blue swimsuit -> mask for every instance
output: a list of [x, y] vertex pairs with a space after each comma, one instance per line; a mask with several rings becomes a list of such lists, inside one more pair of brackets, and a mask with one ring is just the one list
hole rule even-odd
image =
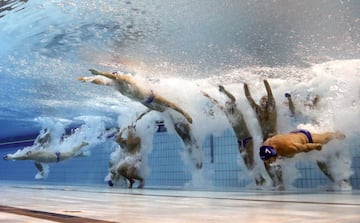
[[248, 138], [244, 138], [243, 140], [238, 140], [238, 145], [244, 147], [244, 149], [246, 145], [251, 139], [252, 141], [252, 137], [246, 137]]
[[155, 97], [154, 93], [151, 89], [151, 93], [148, 98], [147, 98], [142, 102], [145, 104], [149, 105], [154, 101]]
[[55, 153], [56, 157], [56, 162], [60, 162], [60, 152], [58, 151]]
[[309, 142], [309, 143], [313, 143], [313, 140], [310, 132], [306, 130], [300, 129], [301, 130], [297, 130], [290, 132], [293, 133], [303, 133], [307, 138]]

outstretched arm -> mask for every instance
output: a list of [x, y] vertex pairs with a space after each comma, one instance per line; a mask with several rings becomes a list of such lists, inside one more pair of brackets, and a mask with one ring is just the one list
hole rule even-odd
[[132, 85], [133, 86], [137, 86], [137, 85], [134, 81], [131, 76], [121, 74], [115, 73], [117, 72], [112, 73], [108, 72], [98, 71], [94, 69], [89, 69], [90, 73], [96, 76], [92, 77], [79, 77], [76, 79], [82, 82], [90, 82], [95, 84], [104, 85], [109, 85], [110, 82], [105, 79], [99, 78], [101, 77], [105, 77], [109, 79], [114, 80], [118, 82], [124, 82]]
[[139, 85], [137, 81], [132, 76], [114, 72], [115, 73], [113, 73], [98, 71], [94, 69], [89, 69], [89, 70], [93, 75], [97, 75], [94, 77], [82, 77], [76, 78], [80, 81], [85, 82], [91, 82], [96, 84], [105, 85], [112, 85], [110, 84], [116, 85], [117, 90], [125, 96], [129, 97], [129, 98], [134, 100], [140, 102], [145, 98], [151, 95], [151, 90], [143, 87], [144, 86]]
[[88, 82], [99, 85], [110, 85], [113, 80], [107, 80], [101, 76], [95, 76], [91, 77], [79, 77], [76, 79], [82, 82]]
[[255, 102], [251, 96], [248, 86], [245, 82], [244, 84], [244, 92], [246, 97], [249, 102], [250, 106], [256, 111], [258, 109], [258, 105]]
[[219, 85], [219, 90], [220, 92], [225, 94], [231, 101], [233, 103], [235, 103], [236, 100], [234, 96], [229, 92], [221, 85]]
[[98, 75], [102, 76], [115, 80], [117, 80], [121, 75], [115, 72], [113, 73], [100, 71], [93, 69], [89, 69], [89, 71], [90, 71], [92, 75]]
[[321, 150], [322, 148], [322, 144], [318, 143], [309, 143], [303, 144], [298, 143], [294, 144], [297, 153], [305, 152], [309, 152], [313, 150]]
[[137, 86], [137, 84], [133, 79], [133, 77], [129, 75], [125, 75], [121, 73], [113, 72], [113, 73], [101, 71], [98, 71], [94, 69], [90, 69], [88, 70], [92, 73], [90, 74], [96, 75], [103, 76], [108, 78], [114, 80], [125, 82], [132, 85], [133, 86]]
[[205, 92], [201, 91], [204, 96], [208, 98], [211, 102], [217, 106], [222, 110], [224, 110], [224, 107], [220, 105], [220, 103], [214, 98], [213, 98]]
[[123, 144], [126, 143], [126, 138], [125, 140], [122, 136], [124, 132], [127, 128], [126, 126], [125, 128], [121, 129], [121, 130], [116, 138], [116, 140], [115, 140], [119, 145], [123, 147]]
[[275, 105], [275, 100], [273, 95], [272, 92], [271, 88], [267, 80], [264, 80], [264, 84], [267, 92], [268, 97], [268, 101], [270, 105]]
[[285, 96], [288, 100], [289, 109], [291, 113], [291, 115], [295, 115], [295, 107], [292, 100], [291, 95], [292, 94], [286, 93], [285, 92]]
[[135, 123], [143, 117], [143, 116], [152, 111], [153, 110], [149, 109], [139, 115], [137, 119], [136, 118]]

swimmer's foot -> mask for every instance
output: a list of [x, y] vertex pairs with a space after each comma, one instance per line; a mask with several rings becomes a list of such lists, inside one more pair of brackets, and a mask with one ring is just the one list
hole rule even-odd
[[140, 181], [140, 182], [138, 186], [139, 189], [145, 188], [144, 187], [145, 182], [144, 181]]
[[260, 175], [261, 176], [257, 176], [255, 179], [256, 185], [259, 186], [264, 186], [266, 183], [266, 181], [264, 177]]

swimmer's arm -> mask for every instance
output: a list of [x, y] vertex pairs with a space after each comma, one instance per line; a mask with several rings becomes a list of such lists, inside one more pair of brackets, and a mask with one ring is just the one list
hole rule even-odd
[[273, 95], [272, 92], [271, 88], [267, 80], [264, 80], [264, 84], [268, 95], [269, 104], [272, 105], [276, 104], [275, 103], [275, 100]]
[[225, 94], [231, 101], [231, 102], [235, 102], [236, 100], [234, 96], [229, 92], [221, 85], [219, 85], [219, 91]]
[[220, 103], [214, 98], [213, 98], [205, 92], [202, 91], [202, 94], [210, 100], [213, 104], [217, 105], [220, 109], [224, 111], [224, 107], [220, 105]]
[[114, 74], [109, 72], [98, 71], [94, 69], [89, 69], [89, 71], [90, 71], [92, 75], [97, 75], [106, 77], [111, 79], [116, 80], [119, 75]]
[[308, 108], [313, 109], [316, 107], [317, 107], [317, 105], [320, 99], [319, 95], [316, 95], [312, 101], [311, 103], [304, 103], [305, 108], [306, 107], [310, 107]]
[[142, 118], [142, 117], [153, 110], [149, 109], [147, 110], [141, 114], [139, 116], [135, 121], [136, 122]]
[[137, 88], [139, 88], [136, 83], [131, 76], [127, 75], [112, 73], [108, 72], [98, 71], [94, 69], [89, 69], [89, 70], [93, 75], [97, 75], [107, 77], [107, 78], [121, 82], [125, 82]]
[[216, 104], [218, 103], [218, 101], [210, 96], [209, 94], [203, 91], [200, 92], [212, 102]]
[[295, 150], [296, 148], [297, 153], [304, 152], [309, 152], [315, 150], [321, 150], [322, 148], [322, 144], [316, 143], [309, 143], [303, 144], [299, 143], [295, 143], [294, 146]]
[[86, 83], [88, 82], [93, 83], [99, 85], [111, 85], [112, 80], [107, 80], [101, 76], [96, 76], [92, 77], [78, 77], [77, 80], [79, 80], [81, 82], [86, 82]]
[[285, 96], [288, 100], [289, 109], [292, 115], [295, 115], [295, 107], [290, 94], [288, 93], [286, 93]]
[[124, 128], [119, 132], [118, 136], [117, 136], [115, 141], [119, 144], [125, 143], [126, 141], [123, 137], [122, 139], [122, 135], [126, 128]]
[[258, 108], [258, 106], [255, 102], [251, 96], [248, 86], [245, 82], [244, 85], [244, 92], [246, 97], [249, 102], [250, 106], [255, 110], [259, 109]]
[[[97, 75], [98, 78], [89, 77], [79, 77], [78, 80], [84, 82], [90, 82], [101, 85], [113, 85], [118, 84], [117, 89], [122, 93], [126, 92], [127, 96], [136, 100], [141, 100], [149, 95], [150, 95], [150, 90], [144, 88], [138, 84], [132, 76], [120, 74], [106, 72], [98, 71], [94, 69], [89, 69], [89, 70], [93, 75]], [[106, 81], [106, 78], [110, 79], [112, 81]], [[132, 89], [129, 93], [128, 90], [130, 88]], [[104, 77], [104, 79], [99, 78], [100, 77]]]

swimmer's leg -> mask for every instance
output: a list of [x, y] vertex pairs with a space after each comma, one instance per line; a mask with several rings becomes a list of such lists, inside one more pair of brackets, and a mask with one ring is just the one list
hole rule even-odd
[[345, 135], [339, 131], [335, 131], [337, 132], [328, 132], [321, 134], [313, 133], [311, 134], [313, 139], [313, 143], [316, 143], [325, 144], [332, 140], [333, 139], [345, 139]]
[[194, 136], [192, 135], [192, 131], [189, 124], [185, 122], [181, 121], [174, 124], [174, 127], [178, 135], [179, 135], [183, 142], [185, 146], [187, 152], [190, 158], [195, 165], [197, 169], [201, 169], [203, 164], [203, 155], [202, 151], [198, 145], [196, 141]]
[[265, 168], [266, 170], [273, 182], [273, 187], [280, 189], [278, 190], [283, 190], [284, 188], [282, 173], [282, 170], [280, 165], [272, 165], [265, 163], [264, 162]]
[[36, 169], [37, 167], [38, 172], [35, 176], [35, 179], [46, 179], [48, 177], [49, 171], [49, 165], [45, 164], [41, 164], [41, 163], [36, 161], [35, 164]]
[[329, 168], [326, 162], [321, 161], [317, 161], [317, 164], [320, 170], [328, 177], [330, 181], [335, 182], [335, 180], [331, 173]]
[[252, 137], [248, 137], [246, 138], [238, 141], [238, 147], [240, 154], [241, 155], [248, 170], [252, 170], [254, 167], [254, 159], [253, 144]]
[[351, 184], [349, 178], [345, 175], [335, 175], [331, 170], [331, 163], [339, 162], [343, 162], [339, 160], [340, 156], [339, 152], [337, 152], [335, 153], [330, 155], [326, 161], [317, 161], [317, 164], [320, 169], [328, 178], [333, 184], [334, 187], [340, 189], [347, 189], [351, 188]]

